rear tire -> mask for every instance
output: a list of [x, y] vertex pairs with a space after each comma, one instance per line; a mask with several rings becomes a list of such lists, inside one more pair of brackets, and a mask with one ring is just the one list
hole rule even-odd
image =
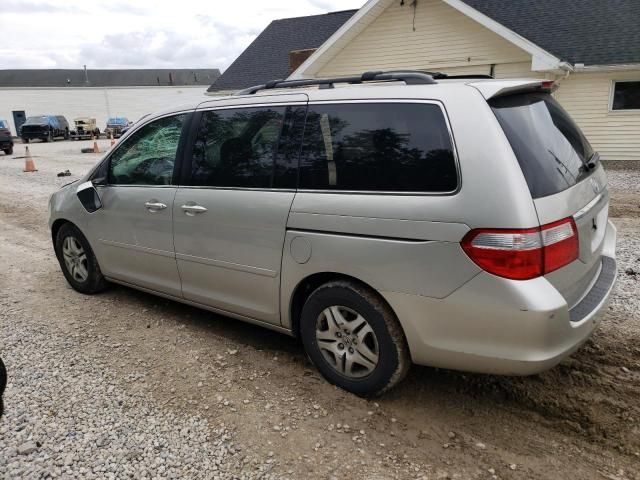
[[107, 287], [107, 282], [102, 274], [96, 258], [86, 238], [78, 228], [70, 223], [65, 223], [59, 230], [56, 236], [55, 247], [55, 251], [64, 276], [72, 287], [77, 291], [84, 294], [94, 294], [102, 291]]
[[310, 359], [328, 381], [348, 391], [361, 396], [379, 395], [393, 387], [405, 377], [411, 363], [407, 344], [401, 327], [393, 311], [377, 293], [355, 282], [340, 280], [322, 285], [311, 294], [303, 307], [300, 323], [300, 333], [306, 351]]
[[4, 153], [7, 155], [12, 155], [13, 153], [13, 146], [9, 147], [8, 149], [4, 149]]
[[27, 138], [22, 138], [22, 143], [24, 144], [28, 144], [30, 140]]

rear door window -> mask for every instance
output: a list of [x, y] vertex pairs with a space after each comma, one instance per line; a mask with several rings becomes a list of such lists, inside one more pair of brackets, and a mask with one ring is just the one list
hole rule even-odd
[[581, 131], [568, 114], [551, 95], [543, 93], [523, 93], [491, 99], [489, 102], [510, 143], [525, 177], [531, 194], [534, 199], [556, 194], [573, 186], [590, 175], [593, 169], [587, 165], [596, 159], [593, 149]]
[[420, 192], [442, 193], [455, 191], [457, 187], [457, 171], [452, 142], [442, 109], [436, 104], [384, 103], [361, 104], [331, 104], [309, 105], [301, 158], [299, 189], [352, 191]]
[[274, 188], [295, 188], [297, 179], [297, 164], [305, 109], [301, 107], [270, 106], [213, 110], [203, 112], [192, 154], [189, 185], [198, 186], [269, 189]]

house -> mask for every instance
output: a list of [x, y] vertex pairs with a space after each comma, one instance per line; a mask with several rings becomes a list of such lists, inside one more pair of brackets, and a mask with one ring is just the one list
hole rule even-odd
[[235, 91], [276, 79], [285, 79], [305, 60], [358, 11], [348, 10], [304, 17], [291, 18], [273, 21], [226, 70], [209, 89], [210, 93], [216, 92]]
[[[637, 0], [369, 0], [358, 12], [339, 12], [345, 21], [337, 21], [318, 36], [316, 24], [332, 15], [280, 20], [273, 23], [233, 64], [233, 81], [224, 85], [232, 90], [286, 76], [286, 68], [307, 57], [289, 78], [310, 78], [360, 74], [369, 70], [415, 69], [455, 74], [488, 74], [498, 78], [541, 78], [555, 80], [560, 87], [555, 95], [580, 126], [605, 160], [640, 160], [640, 12]], [[223, 84], [225, 73], [212, 89]], [[303, 50], [304, 55], [296, 56], [294, 50]], [[325, 34], [328, 39], [318, 43]]]
[[205, 89], [221, 75], [219, 69], [132, 69], [112, 70], [54, 69], [28, 70], [0, 70], [0, 117], [9, 121], [15, 135], [25, 116], [46, 114], [63, 115], [71, 122], [78, 117], [95, 117], [101, 130], [105, 128], [107, 118], [113, 116], [124, 116], [134, 121], [146, 114], [173, 104], [192, 102], [204, 96]]
[[373, 69], [420, 69], [454, 74], [467, 73], [490, 74], [498, 78], [527, 77], [553, 79], [560, 85], [556, 97], [572, 116], [605, 160], [640, 160], [640, 6], [636, 0], [518, 0], [370, 0], [296, 70], [291, 78], [345, 75]]

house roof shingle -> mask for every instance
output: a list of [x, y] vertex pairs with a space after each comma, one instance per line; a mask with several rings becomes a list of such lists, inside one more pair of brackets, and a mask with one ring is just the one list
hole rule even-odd
[[81, 69], [14, 69], [12, 70], [0, 70], [0, 87], [121, 87], [144, 86], [193, 86], [198, 85], [207, 86], [212, 84], [220, 75], [219, 69], [123, 69], [101, 70], [88, 69], [87, 74], [90, 83], [86, 83], [85, 72]]
[[633, 64], [640, 63], [640, 1], [635, 0], [484, 0], [462, 0], [467, 4], [559, 58], [572, 64], [581, 63], [588, 65]]
[[273, 21], [228, 68], [211, 87], [209, 91], [236, 90], [267, 82], [274, 79], [289, 77], [289, 53], [294, 50], [300, 50], [318, 48], [348, 20], [355, 14], [358, 10], [347, 10], [319, 15], [284, 19]]

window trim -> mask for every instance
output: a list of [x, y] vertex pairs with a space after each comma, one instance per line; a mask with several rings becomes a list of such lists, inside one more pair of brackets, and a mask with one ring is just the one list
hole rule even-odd
[[640, 82], [640, 77], [637, 79], [633, 79], [617, 80], [615, 79], [611, 80], [610, 92], [609, 97], [609, 113], [616, 114], [616, 115], [623, 114], [636, 114], [640, 113], [640, 108], [628, 109], [613, 109], [613, 106], [615, 94], [615, 88], [617, 83], [623, 83]]
[[[200, 104], [195, 110], [184, 110], [163, 114], [152, 118], [128, 131], [124, 139], [133, 134], [139, 129], [156, 120], [185, 113], [190, 114], [188, 118], [188, 131], [183, 133], [178, 150], [176, 162], [179, 166], [174, 169], [174, 181], [172, 185], [159, 186], [127, 185], [104, 185], [115, 187], [177, 188], [186, 189], [207, 189], [241, 191], [287, 192], [352, 195], [378, 195], [406, 197], [411, 196], [442, 197], [454, 196], [461, 192], [463, 182], [458, 151], [449, 115], [443, 102], [434, 99], [406, 98], [366, 98], [368, 99], [338, 100], [325, 100], [262, 102], [227, 105]], [[204, 112], [220, 110], [268, 107], [287, 107], [304, 106], [308, 109], [310, 105], [367, 104], [380, 104], [382, 103], [432, 104], [439, 107], [443, 115], [452, 146], [456, 171], [457, 188], [449, 192], [428, 192], [420, 191], [416, 192], [346, 190], [300, 189], [298, 181], [295, 189], [287, 188], [263, 188], [208, 186], [194, 186], [186, 184], [190, 173], [191, 157], [201, 117]], [[105, 157], [104, 161], [109, 161], [116, 148]], [[300, 155], [298, 161], [298, 174], [300, 169]], [[98, 165], [92, 176], [100, 169]]]
[[[448, 114], [444, 105], [441, 101], [437, 100], [421, 99], [409, 99], [405, 98], [399, 99], [386, 98], [382, 99], [333, 100], [315, 100], [308, 103], [308, 109], [313, 105], [330, 105], [353, 104], [375, 104], [388, 103], [429, 104], [438, 106], [442, 112], [449, 135], [452, 147], [456, 171], [457, 189], [447, 192], [430, 192], [420, 191], [416, 192], [377, 190], [373, 191], [367, 190], [341, 190], [319, 189], [306, 189], [300, 188], [298, 180], [297, 192], [304, 193], [333, 194], [362, 195], [414, 196], [434, 196], [441, 197], [457, 195], [461, 191], [462, 185], [462, 178], [458, 154], [455, 139]], [[300, 171], [300, 159], [299, 157], [298, 174]]]
[[108, 187], [113, 188], [118, 187], [133, 188], [176, 188], [180, 185], [178, 181], [182, 167], [186, 141], [190, 136], [194, 114], [194, 109], [186, 109], [167, 113], [163, 113], [153, 117], [149, 116], [143, 117], [144, 121], [133, 127], [121, 138], [115, 146], [91, 172], [89, 176], [90, 181], [94, 180], [102, 168], [106, 168], [108, 173], [111, 161], [111, 158], [122, 146], [128, 138], [132, 136], [139, 130], [151, 123], [169, 117], [177, 116], [182, 114], [186, 115], [176, 153], [176, 158], [172, 178], [172, 183], [168, 185], [150, 185], [128, 184], [112, 184], [108, 182], [108, 175], [104, 184], [96, 185], [98, 187]]

